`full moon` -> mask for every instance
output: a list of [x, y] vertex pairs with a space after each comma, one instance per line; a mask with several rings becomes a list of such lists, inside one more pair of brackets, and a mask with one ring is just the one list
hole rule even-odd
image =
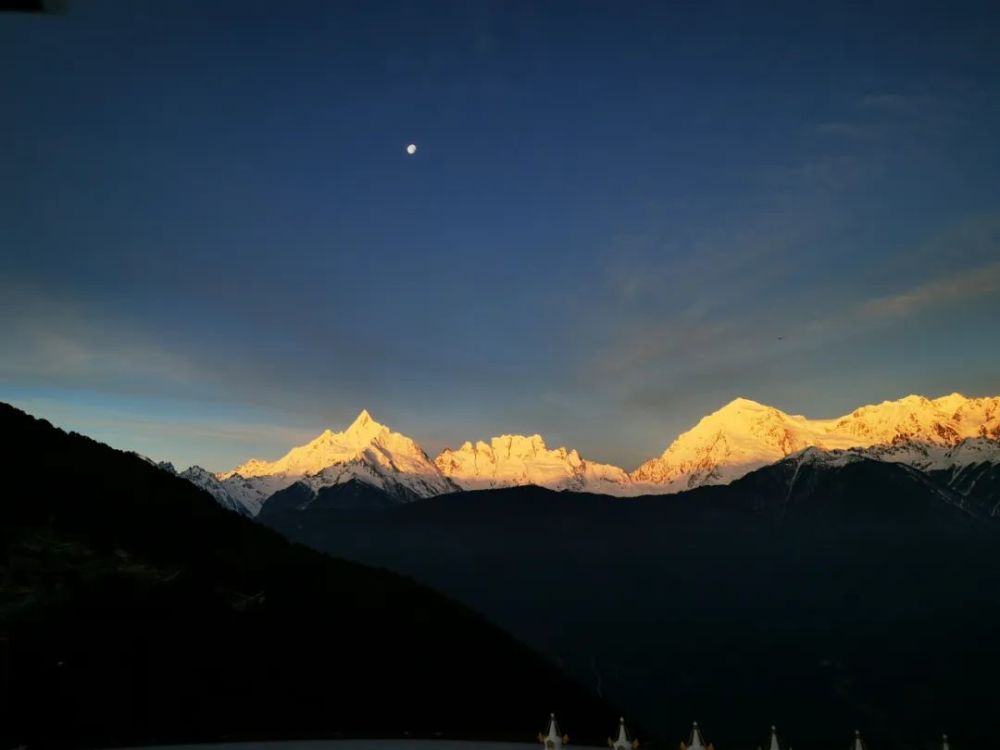
[[415, 154], [417, 150], [417, 146], [414, 144], [409, 144], [406, 148], [406, 150], [407, 154], [411, 155]]

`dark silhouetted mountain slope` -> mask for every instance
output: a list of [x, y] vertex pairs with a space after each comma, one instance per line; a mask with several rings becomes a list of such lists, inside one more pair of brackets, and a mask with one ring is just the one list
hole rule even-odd
[[760, 728], [776, 722], [794, 746], [839, 749], [857, 726], [877, 748], [913, 748], [947, 731], [964, 747], [1000, 736], [994, 686], [1000, 671], [996, 635], [1000, 621], [1000, 538], [981, 506], [928, 475], [901, 464], [809, 451], [751, 473], [728, 485], [631, 500], [522, 487], [444, 495], [379, 512], [292, 512], [273, 515], [270, 521], [297, 540], [345, 557], [405, 572], [471, 604], [562, 663], [597, 690], [627, 705], [664, 737], [679, 737], [693, 719], [700, 720], [718, 746], [750, 746]]
[[5, 664], [2, 731], [6, 740], [30, 744], [86, 746], [241, 738], [432, 735], [530, 739], [549, 710], [556, 710], [577, 735], [601, 738], [618, 714], [549, 663], [468, 609], [398, 575], [322, 556], [218, 506], [207, 493], [139, 458], [60, 429], [0, 404], [0, 469], [5, 479], [0, 511], [0, 663]]

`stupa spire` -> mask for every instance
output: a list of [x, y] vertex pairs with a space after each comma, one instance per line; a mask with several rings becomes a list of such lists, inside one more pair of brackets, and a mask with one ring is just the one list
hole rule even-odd
[[689, 743], [680, 742], [680, 750], [715, 750], [712, 743], [705, 744], [702, 734], [699, 727], [698, 722], [694, 721], [692, 727], [691, 734]]
[[636, 750], [639, 746], [639, 741], [631, 737], [626, 727], [624, 717], [620, 718], [617, 738], [613, 740], [608, 737], [608, 747], [614, 750]]
[[776, 728], [773, 724], [771, 727], [770, 740], [768, 750], [782, 750], [780, 742], [776, 730]]
[[550, 713], [550, 717], [547, 729], [545, 734], [539, 733], [538, 738], [539, 742], [544, 746], [546, 750], [560, 750], [569, 743], [569, 739], [568, 735], [561, 735], [556, 718], [554, 713]]

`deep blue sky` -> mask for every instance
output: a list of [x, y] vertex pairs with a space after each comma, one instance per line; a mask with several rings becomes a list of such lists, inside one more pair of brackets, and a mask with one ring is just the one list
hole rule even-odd
[[222, 469], [253, 455], [270, 458], [327, 427], [342, 428], [362, 406], [430, 451], [503, 432], [534, 433], [630, 469], [703, 415], [739, 394], [812, 416], [833, 416], [864, 403], [916, 393], [1000, 394], [1000, 17], [996, 3], [817, 4], [552, 2], [77, 2], [65, 18], [0, 15], [0, 396], [63, 425], [158, 458]]

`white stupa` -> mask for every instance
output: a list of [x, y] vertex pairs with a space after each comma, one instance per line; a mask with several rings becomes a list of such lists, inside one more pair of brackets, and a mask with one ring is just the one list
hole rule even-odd
[[783, 750], [783, 747], [779, 739], [776, 730], [776, 728], [773, 724], [770, 729], [770, 739], [768, 747], [768, 750]]
[[706, 744], [699, 728], [698, 722], [693, 722], [690, 739], [688, 743], [680, 742], [680, 750], [714, 750], [714, 745], [711, 743]]
[[614, 750], [636, 750], [639, 746], [638, 740], [631, 737], [625, 725], [625, 720], [621, 716], [618, 731], [617, 738], [613, 740], [608, 738], [608, 747]]
[[561, 735], [558, 726], [554, 713], [551, 713], [547, 730], [545, 734], [539, 733], [538, 738], [539, 742], [543, 745], [546, 750], [560, 750], [569, 743], [569, 739], [568, 735]]

